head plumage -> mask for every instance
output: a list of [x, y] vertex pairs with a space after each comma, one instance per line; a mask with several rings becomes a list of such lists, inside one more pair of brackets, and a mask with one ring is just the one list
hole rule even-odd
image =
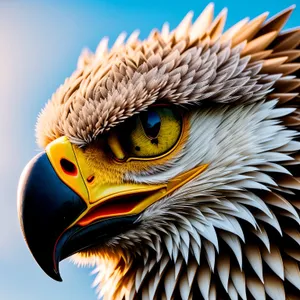
[[267, 13], [265, 13], [252, 20], [244, 19], [223, 33], [227, 12], [226, 8], [214, 19], [214, 5], [210, 3], [193, 24], [192, 21], [193, 14], [189, 12], [175, 30], [170, 31], [168, 25], [164, 25], [161, 31], [153, 30], [145, 41], [138, 40], [138, 31], [133, 32], [125, 42], [126, 34], [122, 33], [117, 39], [111, 49], [108, 49], [108, 38], [101, 39], [95, 54], [85, 49], [79, 58], [77, 69], [54, 94], [40, 115], [37, 124], [37, 139], [40, 146], [45, 147], [48, 143], [62, 135], [68, 136], [72, 142], [81, 145], [87, 144], [101, 134], [133, 115], [145, 109], [155, 102], [163, 101], [178, 105], [201, 104], [211, 101], [220, 103], [245, 102], [253, 102], [263, 99], [275, 85], [285, 92], [293, 90], [300, 84], [298, 79], [285, 79], [281, 76], [294, 72], [300, 65], [291, 62], [293, 53], [286, 53], [286, 50], [294, 49], [299, 38], [299, 30], [285, 34], [279, 33], [294, 7], [288, 8], [275, 17], [266, 22]]

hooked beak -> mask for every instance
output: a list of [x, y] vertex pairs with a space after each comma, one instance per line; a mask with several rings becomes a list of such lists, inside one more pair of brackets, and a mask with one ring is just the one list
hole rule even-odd
[[62, 137], [49, 144], [44, 152], [39, 154], [28, 163], [21, 176], [18, 189], [18, 213], [23, 234], [30, 250], [40, 267], [53, 279], [62, 281], [59, 272], [59, 262], [71, 255], [89, 248], [100, 245], [108, 239], [131, 228], [141, 212], [149, 206], [172, 192], [204, 171], [208, 165], [203, 165], [180, 175], [176, 177], [166, 184], [156, 185], [126, 183], [122, 184], [96, 184], [86, 161], [74, 151], [74, 147], [66, 137]]

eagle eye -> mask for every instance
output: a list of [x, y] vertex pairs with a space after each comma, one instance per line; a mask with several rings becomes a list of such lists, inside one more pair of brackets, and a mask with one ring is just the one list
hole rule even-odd
[[182, 125], [183, 123], [181, 114], [176, 107], [158, 106], [154, 106], [128, 121], [123, 128], [119, 136], [120, 136], [121, 143], [126, 153], [127, 160], [157, 158], [168, 153], [175, 148], [180, 138], [182, 131]]

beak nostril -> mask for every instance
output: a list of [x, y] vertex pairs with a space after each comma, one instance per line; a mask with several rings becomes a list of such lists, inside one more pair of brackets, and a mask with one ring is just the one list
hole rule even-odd
[[95, 177], [92, 175], [88, 177], [87, 180], [88, 183], [92, 183]]
[[73, 163], [66, 159], [61, 159], [60, 162], [60, 164], [62, 168], [65, 173], [72, 176], [76, 176], [78, 171], [77, 172], [77, 167]]

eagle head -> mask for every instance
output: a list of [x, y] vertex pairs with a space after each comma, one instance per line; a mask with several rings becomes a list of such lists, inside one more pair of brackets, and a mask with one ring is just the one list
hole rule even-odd
[[215, 19], [211, 3], [193, 23], [190, 12], [175, 30], [171, 31], [165, 24], [161, 31], [155, 30], [142, 42], [135, 31], [127, 40], [123, 33], [109, 50], [107, 38], [101, 41], [95, 53], [84, 51], [79, 59], [77, 69], [56, 91], [39, 116], [36, 129], [38, 144], [45, 150], [30, 161], [22, 173], [18, 190], [18, 211], [22, 230], [29, 248], [40, 267], [53, 279], [60, 280], [59, 262], [72, 255], [73, 260], [80, 265], [96, 265], [95, 285], [103, 299], [266, 299], [296, 299], [300, 288], [300, 253], [299, 150], [300, 30], [281, 31], [294, 7], [289, 8], [267, 21], [267, 12], [252, 20], [244, 19], [223, 33], [226, 16], [225, 9]]

